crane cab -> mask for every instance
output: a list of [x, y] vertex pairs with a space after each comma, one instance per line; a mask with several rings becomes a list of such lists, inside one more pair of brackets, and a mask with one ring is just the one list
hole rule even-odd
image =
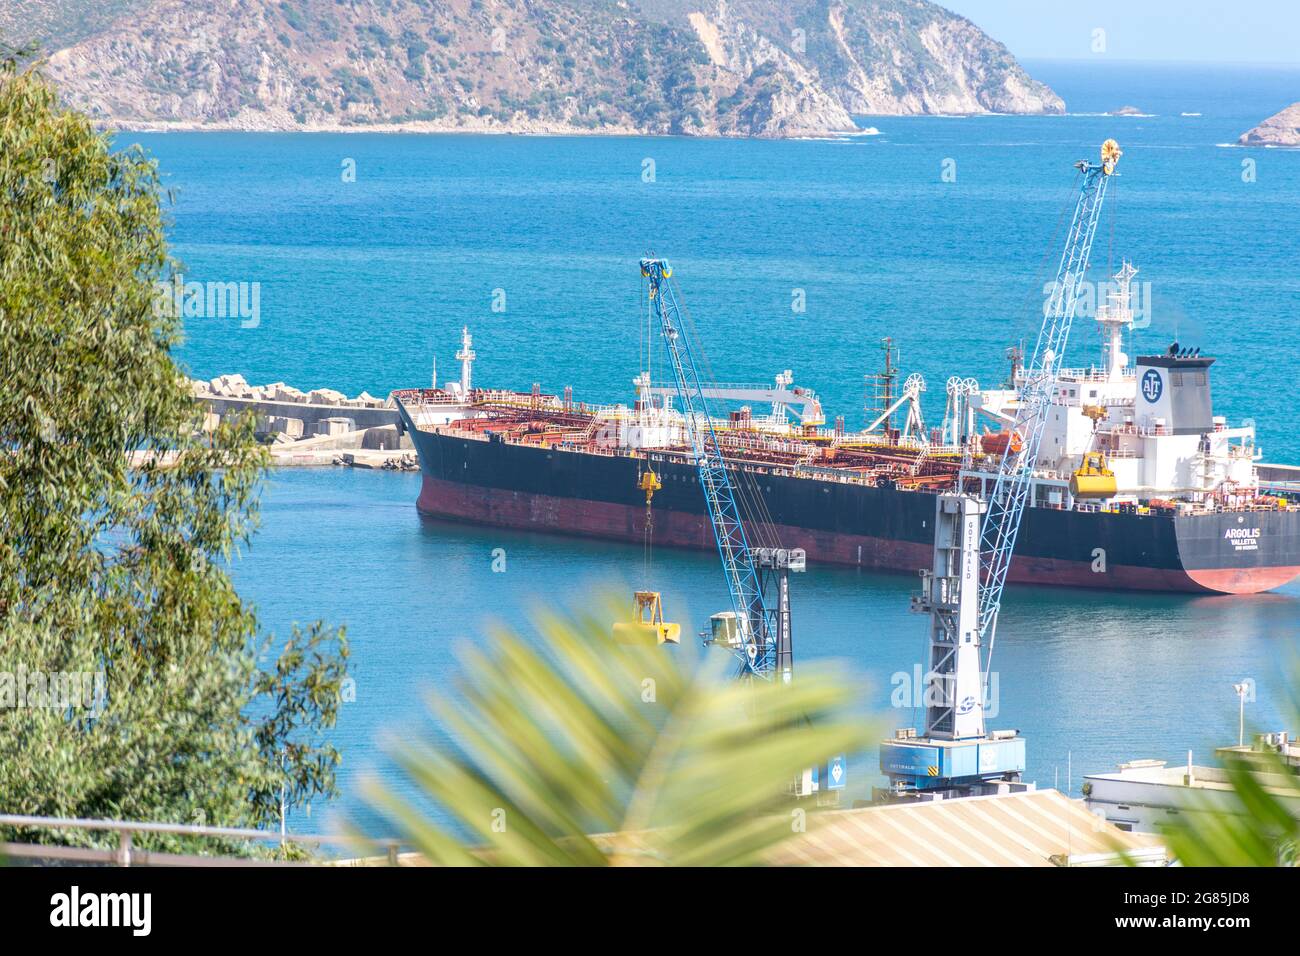
[[710, 616], [709, 629], [704, 635], [706, 645], [716, 645], [733, 651], [743, 647], [748, 631], [748, 623], [737, 616], [734, 611], [722, 611]]
[[665, 622], [663, 618], [662, 601], [660, 592], [638, 591], [634, 593], [634, 612], [632, 621], [615, 623], [613, 629], [615, 639], [624, 644], [647, 644], [651, 642], [660, 645], [667, 643], [676, 644], [680, 643], [680, 624]]

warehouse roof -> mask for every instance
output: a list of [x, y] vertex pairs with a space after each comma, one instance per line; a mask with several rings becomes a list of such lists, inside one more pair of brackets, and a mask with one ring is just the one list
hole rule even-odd
[[[1125, 832], [1054, 789], [1003, 795], [814, 812], [807, 815], [808, 831], [783, 841], [764, 853], [764, 864], [779, 866], [1081, 866], [1124, 865], [1120, 853], [1130, 854], [1141, 865], [1165, 865], [1166, 853], [1155, 835]], [[594, 842], [613, 853], [616, 847], [629, 858], [623, 862], [652, 862], [638, 857], [648, 849], [642, 834], [625, 832], [593, 835]], [[417, 853], [403, 853], [398, 862], [402, 865], [424, 865], [426, 861]], [[386, 861], [379, 857], [341, 862], [356, 865], [381, 865]]]
[[864, 808], [809, 815], [809, 832], [775, 847], [768, 860], [776, 865], [919, 866], [1007, 866], [1096, 865], [1120, 851], [1161, 857], [1156, 837], [1122, 831], [1056, 790], [1040, 790], [1004, 795]]

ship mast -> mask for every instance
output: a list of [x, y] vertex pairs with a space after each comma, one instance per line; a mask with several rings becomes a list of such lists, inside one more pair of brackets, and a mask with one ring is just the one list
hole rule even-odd
[[1121, 381], [1129, 358], [1123, 350], [1123, 331], [1132, 327], [1133, 315], [1131, 304], [1131, 281], [1139, 272], [1128, 260], [1124, 260], [1120, 270], [1113, 276], [1117, 289], [1109, 294], [1108, 301], [1099, 308], [1096, 317], [1106, 341], [1105, 355], [1107, 378], [1112, 382]]
[[456, 354], [456, 359], [461, 362], [461, 369], [460, 386], [463, 397], [468, 398], [471, 390], [472, 380], [472, 365], [476, 357], [476, 353], [472, 348], [472, 338], [466, 325], [462, 331], [462, 347]]

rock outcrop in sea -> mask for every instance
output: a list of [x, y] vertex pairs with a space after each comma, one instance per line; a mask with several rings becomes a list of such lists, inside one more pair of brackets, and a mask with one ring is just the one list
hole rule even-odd
[[1280, 111], [1257, 126], [1242, 134], [1238, 141], [1239, 146], [1266, 146], [1300, 148], [1300, 101]]

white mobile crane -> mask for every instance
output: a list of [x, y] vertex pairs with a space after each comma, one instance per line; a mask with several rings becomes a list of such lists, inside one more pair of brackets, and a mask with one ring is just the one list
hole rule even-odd
[[1038, 457], [1046, 415], [1081, 294], [1105, 193], [1122, 151], [1112, 138], [1101, 146], [1100, 163], [1077, 162], [1082, 180], [1064, 249], [1033, 353], [1025, 366], [1019, 406], [989, 501], [959, 491], [937, 496], [932, 567], [922, 573], [922, 592], [913, 598], [912, 610], [930, 615], [928, 668], [926, 674], [924, 731], [919, 735], [910, 727], [881, 744], [880, 768], [891, 780], [890, 797], [931, 799], [987, 792], [1017, 786], [1025, 765], [1025, 741], [1016, 730], [988, 732], [985, 722], [989, 669], [1002, 593]]

